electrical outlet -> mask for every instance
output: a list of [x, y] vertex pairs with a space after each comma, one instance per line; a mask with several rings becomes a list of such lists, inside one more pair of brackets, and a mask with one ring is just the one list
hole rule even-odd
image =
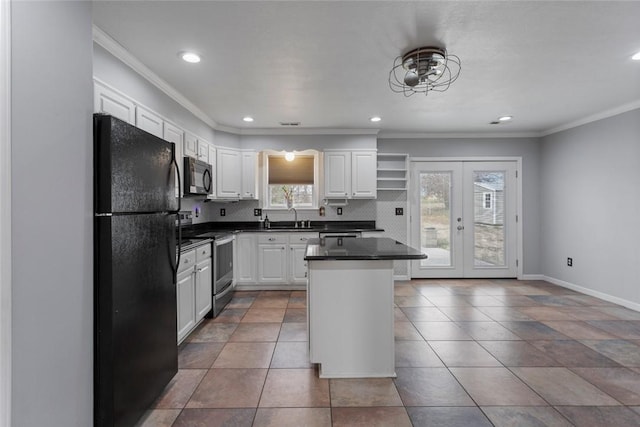
[[395, 215], [398, 216], [402, 216], [403, 214], [403, 208], [399, 207], [395, 208]]
[[226, 216], [226, 210], [225, 208], [221, 208], [220, 211], [220, 216]]
[[200, 213], [200, 211], [199, 207], [196, 207], [195, 210], [195, 217], [198, 218]]
[[568, 257], [567, 260], [567, 266], [572, 267], [573, 265], [573, 259], [570, 257]]
[[259, 208], [254, 208], [254, 216], [261, 216], [262, 214], [262, 210]]
[[337, 215], [342, 215], [343, 211], [342, 213], [342, 209], [343, 208], [339, 207], [337, 209]]

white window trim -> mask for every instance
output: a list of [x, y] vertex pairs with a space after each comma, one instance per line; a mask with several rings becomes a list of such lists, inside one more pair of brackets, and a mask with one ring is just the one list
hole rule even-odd
[[264, 200], [262, 209], [266, 211], [288, 211], [287, 207], [270, 205], [268, 175], [268, 162], [269, 156], [278, 156], [283, 157], [287, 151], [294, 151], [296, 155], [307, 156], [311, 155], [314, 156], [314, 191], [313, 195], [312, 206], [293, 206], [297, 211], [312, 210], [317, 210], [319, 206], [320, 194], [320, 164], [321, 152], [317, 150], [309, 149], [301, 151], [293, 150], [263, 150], [263, 188]]
[[3, 95], [0, 101], [0, 263], [0, 406], [0, 427], [7, 427], [11, 426], [11, 315], [12, 311], [11, 304], [12, 280], [11, 269], [11, 125], [11, 33], [11, 1], [0, 1], [0, 91]]
[[[493, 208], [494, 200], [493, 193], [491, 192], [483, 192], [482, 199], [483, 208], [486, 209], [491, 209]], [[489, 195], [489, 206], [487, 206], [487, 201], [486, 196]]]

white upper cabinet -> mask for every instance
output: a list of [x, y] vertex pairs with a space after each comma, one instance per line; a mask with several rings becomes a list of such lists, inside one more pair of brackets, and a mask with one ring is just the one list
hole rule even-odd
[[242, 163], [241, 154], [238, 150], [218, 148], [216, 155], [216, 193], [218, 198], [224, 198], [239, 199], [241, 194], [242, 186]]
[[179, 184], [182, 184], [184, 175], [183, 170], [182, 151], [184, 136], [184, 132], [179, 128], [167, 122], [164, 122], [163, 135], [164, 140], [174, 143], [175, 149], [175, 157], [180, 173], [180, 179], [176, 178], [175, 182], [176, 192], [176, 197], [181, 197], [181, 189]]
[[376, 151], [325, 151], [324, 156], [324, 170], [325, 198], [349, 199], [356, 198], [376, 198]]
[[198, 159], [198, 138], [194, 135], [186, 131], [185, 135], [183, 155], [194, 158]]
[[136, 126], [141, 129], [149, 133], [161, 138], [163, 137], [163, 121], [160, 116], [145, 108], [137, 105], [136, 112]]
[[208, 150], [208, 162], [211, 166], [212, 170], [212, 190], [211, 194], [208, 194], [207, 197], [209, 199], [216, 199], [216, 184], [217, 180], [216, 173], [217, 166], [216, 161], [216, 149], [211, 145], [209, 145]]
[[352, 153], [352, 159], [351, 196], [354, 198], [376, 198], [377, 192], [377, 153], [374, 151], [358, 151]]
[[242, 161], [242, 176], [241, 199], [258, 199], [257, 167], [257, 153], [254, 151], [241, 151]]
[[326, 198], [349, 198], [351, 186], [351, 152], [345, 151], [324, 151], [324, 189]]
[[198, 139], [197, 146], [197, 159], [206, 163], [210, 163], [209, 156], [209, 150], [210, 144], [202, 139]]
[[112, 90], [103, 86], [96, 82], [94, 85], [94, 112], [99, 113], [104, 113], [109, 114], [119, 119], [134, 125], [136, 124], [136, 107], [134, 103], [128, 99]]

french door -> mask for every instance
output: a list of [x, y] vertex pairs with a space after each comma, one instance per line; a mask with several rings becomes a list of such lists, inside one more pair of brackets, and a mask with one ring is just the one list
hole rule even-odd
[[412, 246], [418, 247], [429, 256], [426, 260], [412, 261], [412, 278], [438, 278], [453, 277], [458, 278], [517, 277], [517, 235], [516, 224], [517, 194], [516, 177], [517, 163], [513, 161], [439, 161], [412, 162], [411, 235]]

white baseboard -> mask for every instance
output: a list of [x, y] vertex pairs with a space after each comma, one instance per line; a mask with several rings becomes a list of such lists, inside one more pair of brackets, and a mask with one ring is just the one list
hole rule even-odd
[[545, 276], [541, 274], [524, 274], [518, 279], [521, 280], [545, 280]]
[[243, 285], [237, 284], [235, 291], [261, 291], [265, 290], [288, 291], [293, 291], [306, 290], [306, 285], [288, 285], [284, 284], [280, 285], [276, 284], [268, 285]]
[[406, 281], [411, 280], [411, 277], [408, 275], [394, 275], [393, 277], [394, 281]]
[[559, 286], [566, 288], [588, 295], [610, 302], [621, 305], [625, 307], [636, 311], [640, 311], [640, 304], [614, 296], [587, 288], [568, 282], [548, 276], [542, 276], [544, 280]]

